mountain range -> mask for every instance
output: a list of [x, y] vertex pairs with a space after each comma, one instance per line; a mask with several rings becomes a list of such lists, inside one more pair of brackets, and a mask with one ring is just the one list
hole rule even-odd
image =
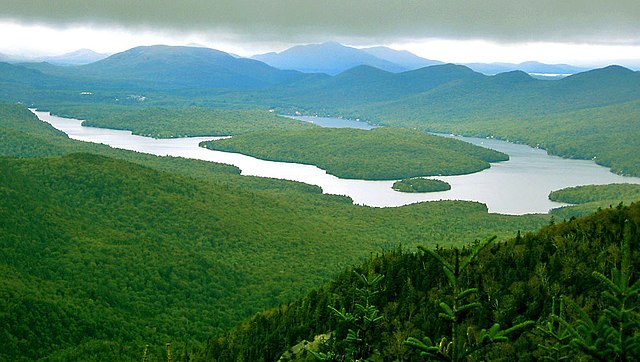
[[123, 80], [139, 80], [170, 87], [226, 88], [247, 89], [277, 84], [296, 76], [297, 72], [279, 70], [258, 61], [244, 58], [236, 58], [227, 53], [213, 49], [196, 47], [175, 47], [159, 45], [153, 46], [137, 47], [96, 62], [78, 67], [78, 71], [91, 77], [119, 78]]
[[411, 53], [397, 51], [384, 47], [361, 49], [350, 47], [334, 42], [295, 46], [279, 53], [269, 53], [253, 56], [252, 58], [263, 62], [279, 69], [289, 69], [307, 73], [323, 73], [331, 75], [335, 75], [360, 65], [365, 65], [391, 72], [400, 72], [442, 63], [437, 61], [427, 60], [416, 56]]
[[43, 61], [56, 65], [80, 65], [92, 63], [103, 59], [108, 57], [111, 54], [102, 53], [98, 53], [93, 51], [89, 49], [80, 49], [75, 51], [55, 56], [51, 56], [42, 58], [42, 62]]
[[[407, 51], [399, 51], [386, 47], [356, 48], [347, 46], [334, 42], [326, 42], [326, 43], [295, 46], [279, 53], [272, 52], [251, 57], [277, 68], [295, 70], [306, 73], [323, 73], [331, 75], [335, 75], [360, 65], [365, 65], [396, 73], [444, 63], [442, 61], [426, 59]], [[532, 61], [517, 64], [511, 63], [469, 63], [464, 65], [478, 72], [488, 75], [493, 75], [509, 71], [520, 70], [528, 73], [542, 75], [559, 75], [564, 76], [585, 71], [589, 69], [563, 64], [548, 64]]]
[[[493, 136], [539, 146], [565, 157], [593, 159], [619, 173], [639, 175], [640, 164], [634, 155], [639, 147], [636, 137], [638, 106], [640, 99], [640, 73], [620, 66], [611, 66], [579, 73], [556, 80], [539, 80], [523, 71], [512, 71], [489, 76], [462, 65], [440, 64], [402, 72], [390, 72], [368, 65], [359, 65], [333, 76], [322, 73], [305, 73], [294, 70], [282, 70], [253, 59], [239, 58], [217, 50], [191, 47], [150, 46], [134, 48], [93, 63], [79, 66], [56, 66], [46, 63], [33, 63], [18, 65], [0, 64], [0, 98], [30, 104], [95, 103], [120, 105], [142, 102], [147, 106], [202, 106], [220, 108], [249, 108], [272, 109], [281, 114], [295, 113], [365, 119], [380, 125], [473, 135]], [[595, 116], [599, 117], [597, 122], [585, 122]]]
[[[634, 99], [638, 92], [638, 73], [622, 67], [616, 66], [576, 74], [557, 81], [546, 81], [534, 79], [524, 71], [512, 71], [488, 76], [463, 65], [439, 64], [401, 72], [402, 67], [388, 60], [383, 60], [364, 51], [334, 43], [325, 44], [295, 48], [281, 54], [301, 54], [327, 47], [337, 51], [333, 53], [325, 52], [329, 58], [343, 52], [365, 54], [360, 60], [370, 60], [376, 64], [354, 65], [356, 61], [343, 61], [342, 65], [350, 68], [332, 76], [322, 73], [305, 73], [299, 70], [283, 70], [254, 59], [238, 58], [221, 51], [200, 47], [150, 46], [136, 47], [89, 64], [70, 66], [58, 66], [46, 63], [3, 64], [0, 73], [0, 81], [6, 84], [4, 91], [11, 95], [11, 87], [31, 87], [38, 89], [74, 90], [78, 92], [110, 89], [114, 91], [126, 90], [139, 93], [162, 92], [181, 97], [200, 95], [231, 104], [286, 109], [294, 106], [305, 113], [343, 114], [360, 118], [394, 118], [413, 119], [419, 110], [422, 118], [429, 119], [446, 117], [452, 119], [483, 115], [494, 117], [498, 115], [516, 116], [524, 112], [544, 113], [575, 109], [594, 104], [604, 105]], [[407, 53], [377, 48], [368, 51], [384, 54], [386, 59], [398, 61], [403, 58], [405, 66], [418, 60]], [[235, 91], [215, 98], [210, 96], [222, 92]], [[541, 64], [527, 63], [528, 71]], [[569, 71], [575, 68], [564, 68], [557, 71]], [[393, 70], [379, 69], [386, 65]]]
[[[335, 73], [338, 68], [327, 60], [340, 54], [352, 54], [343, 58], [341, 65], [347, 69], [332, 76], [322, 72], [309, 74], [299, 70], [283, 70], [254, 59], [239, 58], [218, 50], [200, 47], [181, 47], [160, 45], [136, 47], [89, 64], [70, 66], [58, 66], [46, 63], [3, 64], [0, 80], [9, 81], [13, 84], [30, 84], [46, 88], [52, 84], [61, 89], [126, 89], [142, 91], [168, 91], [175, 95], [185, 91], [191, 94], [224, 90], [268, 90], [257, 95], [237, 94], [233, 96], [243, 103], [263, 104], [294, 105], [311, 109], [314, 104], [339, 110], [356, 109], [365, 103], [370, 109], [374, 102], [384, 102], [384, 108], [393, 107], [393, 102], [400, 101], [403, 108], [409, 102], [433, 105], [442, 104], [449, 108], [451, 100], [458, 102], [457, 110], [468, 108], [471, 94], [479, 93], [473, 100], [499, 97], [504, 102], [517, 97], [525, 108], [535, 105], [531, 100], [545, 98], [545, 102], [556, 103], [554, 97], [571, 98], [575, 92], [592, 99], [631, 99], [635, 98], [637, 73], [618, 66], [576, 74], [556, 82], [535, 80], [526, 71], [540, 70], [564, 72], [578, 70], [569, 66], [561, 69], [537, 63], [523, 63], [524, 71], [513, 71], [487, 76], [464, 65], [440, 64], [402, 71], [408, 67], [418, 65], [419, 59], [406, 52], [397, 52], [384, 47], [362, 50], [346, 47], [336, 43], [326, 43], [321, 45], [296, 47], [272, 57], [283, 61], [275, 65], [283, 66], [285, 60], [291, 63], [320, 52], [333, 70], [323, 69], [329, 73]], [[321, 60], [316, 65], [310, 64], [306, 69], [320, 70]], [[608, 93], [594, 92], [595, 87], [603, 91], [607, 87], [612, 88]], [[561, 107], [575, 108], [575, 102], [568, 102]], [[616, 81], [607, 81], [608, 74]], [[376, 53], [385, 59], [369, 54]], [[356, 64], [367, 61], [371, 64]]]
[[[391, 72], [400, 72], [417, 69], [433, 65], [444, 64], [440, 61], [422, 58], [406, 50], [397, 50], [382, 46], [366, 48], [357, 48], [343, 45], [336, 42], [327, 42], [318, 44], [298, 45], [278, 53], [274, 52], [255, 55], [248, 58], [260, 61], [278, 69], [287, 70], [295, 70], [305, 73], [323, 73], [331, 75], [335, 75], [360, 65], [367, 65]], [[589, 69], [566, 64], [548, 64], [532, 61], [520, 63], [466, 63], [462, 64], [478, 72], [488, 75], [492, 75], [515, 70], [520, 70], [532, 74], [546, 76], [564, 76], [581, 72]], [[30, 57], [7, 54], [0, 54], [0, 61], [11, 63], [23, 63], [46, 62], [51, 64], [68, 66], [89, 64], [107, 58], [110, 54], [98, 53], [88, 49], [81, 49], [72, 52], [56, 56], [36, 57]], [[184, 48], [208, 48], [199, 44], [191, 44]], [[243, 58], [234, 54], [228, 54], [236, 58]]]
[[[77, 87], [93, 89], [135, 89], [139, 91], [161, 90], [168, 91], [195, 89], [199, 91], [215, 89], [231, 89], [242, 90], [262, 88], [290, 80], [296, 77], [305, 77], [302, 73], [277, 69], [255, 60], [244, 58], [237, 58], [227, 53], [213, 49], [198, 47], [178, 47], [158, 45], [136, 47], [89, 64], [70, 66], [57, 66], [46, 62], [17, 64], [13, 67], [27, 68], [40, 72], [42, 77], [55, 77], [68, 79]], [[48, 83], [45, 79], [42, 84], [45, 88]], [[4, 76], [0, 74], [0, 79]]]
[[98, 53], [89, 49], [80, 49], [67, 53], [58, 55], [33, 57], [4, 54], [0, 53], [0, 61], [11, 63], [23, 63], [27, 62], [31, 63], [36, 62], [46, 62], [55, 65], [69, 66], [70, 65], [80, 65], [92, 63], [108, 57], [111, 54], [102, 53]]
[[516, 64], [512, 63], [469, 63], [463, 64], [478, 72], [489, 75], [493, 75], [516, 70], [520, 70], [533, 75], [565, 76], [582, 72], [589, 70], [588, 68], [578, 67], [566, 64], [548, 64], [532, 61], [525, 62]]

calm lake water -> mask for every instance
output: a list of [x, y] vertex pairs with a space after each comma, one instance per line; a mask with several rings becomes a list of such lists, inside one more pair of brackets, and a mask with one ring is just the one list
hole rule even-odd
[[[486, 204], [490, 212], [508, 214], [547, 213], [550, 209], [564, 205], [548, 200], [548, 195], [551, 191], [567, 187], [590, 184], [629, 183], [640, 183], [640, 178], [626, 177], [616, 175], [590, 161], [565, 159], [547, 155], [546, 151], [503, 141], [478, 138], [462, 137], [457, 138], [474, 144], [504, 152], [510, 156], [509, 161], [492, 164], [491, 168], [474, 174], [457, 176], [433, 177], [450, 183], [453, 189], [443, 192], [420, 194], [399, 193], [391, 189], [393, 181], [373, 181], [340, 179], [315, 166], [289, 163], [267, 161], [240, 154], [205, 149], [198, 146], [201, 141], [216, 139], [215, 137], [202, 137], [167, 139], [157, 139], [133, 135], [128, 131], [124, 131], [81, 126], [80, 120], [57, 117], [45, 112], [33, 111], [41, 120], [66, 133], [72, 139], [105, 144], [113, 147], [164, 156], [168, 155], [229, 164], [239, 167], [242, 175], [247, 175], [292, 180], [320, 186], [324, 193], [350, 196], [354, 203], [376, 207], [391, 207], [426, 201], [445, 200], [465, 200], [476, 201]], [[366, 127], [366, 123], [339, 119], [333, 119], [343, 127], [356, 126], [360, 128]], [[306, 121], [317, 121], [317, 117], [307, 117]]]
[[370, 130], [377, 127], [363, 121], [337, 118], [324, 117], [310, 116], [286, 116], [289, 118], [313, 123], [323, 127], [330, 128], [354, 128], [359, 129]]

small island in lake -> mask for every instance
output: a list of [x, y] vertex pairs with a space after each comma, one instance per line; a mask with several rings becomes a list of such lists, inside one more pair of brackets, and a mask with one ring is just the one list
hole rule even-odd
[[434, 192], [443, 191], [447, 191], [451, 189], [451, 185], [446, 182], [440, 180], [420, 178], [412, 178], [401, 180], [394, 182], [392, 188], [397, 191], [401, 192], [418, 193]]

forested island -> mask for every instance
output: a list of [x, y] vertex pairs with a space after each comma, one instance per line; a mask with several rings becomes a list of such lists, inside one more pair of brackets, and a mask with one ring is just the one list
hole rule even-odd
[[315, 165], [340, 178], [375, 180], [389, 180], [421, 176], [448, 175], [456, 175], [476, 172], [489, 167], [489, 163], [508, 160], [508, 156], [500, 152], [476, 146], [460, 141], [405, 129], [383, 128], [364, 130], [344, 128], [338, 129], [316, 127], [304, 130], [256, 132], [222, 140], [202, 142], [205, 148], [241, 153], [268, 160], [302, 163]]
[[417, 178], [412, 178], [396, 181], [392, 186], [394, 190], [402, 192], [418, 193], [425, 192], [431, 192], [446, 191], [451, 189], [450, 184], [440, 180], [435, 179]]

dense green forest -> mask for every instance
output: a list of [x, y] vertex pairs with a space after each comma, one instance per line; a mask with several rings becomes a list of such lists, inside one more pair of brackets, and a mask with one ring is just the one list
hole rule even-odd
[[[590, 216], [547, 226], [534, 233], [517, 233], [507, 242], [473, 243], [460, 249], [442, 248], [418, 250], [396, 249], [371, 258], [362, 265], [347, 269], [330, 283], [295, 302], [258, 314], [229, 333], [208, 343], [202, 360], [215, 361], [241, 360], [274, 361], [285, 354], [286, 360], [307, 361], [341, 361], [356, 358], [373, 361], [424, 361], [428, 354], [436, 360], [575, 360], [630, 361], [640, 359], [640, 316], [637, 309], [640, 284], [637, 273], [640, 262], [640, 203], [603, 210]], [[457, 340], [459, 352], [474, 351], [468, 358], [456, 359], [446, 349], [452, 333], [465, 337]], [[442, 267], [449, 262], [459, 290], [465, 294], [453, 294], [454, 288]], [[468, 308], [447, 312], [447, 307], [457, 302], [467, 303]], [[449, 312], [457, 315], [453, 322], [446, 320]], [[437, 346], [443, 336], [449, 336], [444, 345]], [[516, 324], [523, 328], [512, 332], [508, 329]], [[437, 343], [432, 349], [427, 349], [430, 340]], [[316, 348], [314, 357], [307, 348]], [[318, 335], [328, 340], [319, 343]], [[305, 344], [303, 340], [317, 342]]]
[[405, 129], [379, 128], [371, 130], [320, 128], [312, 128], [303, 130], [256, 132], [222, 140], [203, 142], [203, 146], [212, 149], [242, 153], [263, 159], [310, 164], [315, 165], [340, 178], [379, 180], [391, 180], [419, 176], [452, 175], [471, 173], [490, 167], [489, 162], [508, 161], [508, 156], [500, 152], [476, 146], [456, 140]]
[[403, 192], [418, 193], [431, 192], [446, 191], [451, 189], [450, 184], [440, 180], [435, 179], [417, 178], [412, 178], [408, 179], [405, 179], [394, 182], [392, 188], [397, 191]]
[[72, 140], [38, 119], [22, 105], [2, 104], [0, 110], [2, 157], [0, 163], [0, 264], [5, 280], [0, 289], [0, 334], [7, 343], [0, 352], [0, 360], [139, 360], [145, 344], [151, 344], [150, 355], [159, 360], [165, 342], [170, 339], [177, 359], [209, 338], [223, 332], [260, 310], [286, 303], [327, 282], [336, 273], [378, 251], [427, 245], [461, 245], [496, 233], [503, 239], [516, 230], [532, 230], [548, 222], [547, 215], [513, 216], [489, 214], [483, 204], [456, 201], [428, 203], [385, 209], [356, 206], [344, 197], [323, 195], [317, 187], [291, 182], [240, 176], [237, 168], [198, 161], [145, 155]]

